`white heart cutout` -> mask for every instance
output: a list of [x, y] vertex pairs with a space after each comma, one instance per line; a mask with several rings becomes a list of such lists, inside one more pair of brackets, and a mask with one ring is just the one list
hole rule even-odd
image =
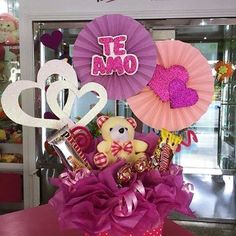
[[79, 91], [73, 84], [66, 82], [68, 81], [56, 81], [48, 88], [46, 96], [47, 96], [47, 101], [49, 106], [54, 114], [57, 114], [65, 123], [70, 124], [71, 124], [71, 120], [65, 112], [61, 110], [60, 106], [54, 101], [57, 101], [57, 97], [59, 93], [62, 89], [69, 89], [69, 91], [71, 91], [79, 98], [89, 92], [96, 92], [99, 96], [99, 100], [97, 104], [83, 117], [76, 123], [79, 125], [85, 126], [96, 117], [98, 113], [102, 111], [102, 110], [105, 106], [107, 102], [107, 93], [105, 88], [101, 85], [97, 83], [92, 82], [85, 84]]
[[[37, 75], [37, 82], [41, 84], [45, 84], [47, 78], [53, 74], [57, 74], [65, 78], [65, 80], [73, 84], [77, 87], [79, 86], [78, 81], [76, 73], [72, 66], [65, 61], [67, 60], [59, 60], [55, 59], [49, 61], [43, 65], [43, 66], [39, 71]], [[69, 117], [74, 101], [75, 97], [74, 94], [69, 91], [67, 101], [63, 108], [63, 111], [67, 112], [67, 113]]]
[[[75, 87], [78, 87], [78, 83], [76, 73], [71, 65], [70, 65], [63, 60], [51, 60], [44, 64], [44, 65], [39, 71], [37, 77], [37, 83], [29, 80], [20, 80], [9, 85], [5, 90], [2, 95], [1, 101], [3, 110], [8, 117], [15, 122], [22, 125], [34, 127], [42, 127], [54, 129], [59, 129], [65, 124], [63, 119], [61, 120], [53, 120], [41, 118], [36, 118], [31, 116], [24, 112], [20, 106], [19, 102], [19, 98], [22, 91], [27, 89], [38, 88], [42, 90], [45, 89], [45, 85], [46, 81], [50, 75], [55, 74], [62, 76], [66, 79], [67, 83], [71, 84]], [[74, 102], [75, 96], [70, 90], [67, 101], [63, 109], [63, 114], [67, 114], [67, 117], [69, 117]], [[58, 106], [56, 99], [51, 105], [50, 109], [55, 110], [53, 106]], [[55, 113], [55, 115], [61, 114], [62, 110], [59, 112]]]

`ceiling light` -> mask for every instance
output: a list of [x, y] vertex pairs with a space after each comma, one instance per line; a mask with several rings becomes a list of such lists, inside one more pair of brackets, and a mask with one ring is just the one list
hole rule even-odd
[[208, 24], [203, 20], [202, 19], [199, 25], [203, 26]]

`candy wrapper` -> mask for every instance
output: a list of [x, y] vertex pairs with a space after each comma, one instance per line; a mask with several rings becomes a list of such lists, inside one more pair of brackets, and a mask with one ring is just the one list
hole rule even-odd
[[87, 147], [91, 141], [92, 136], [91, 135], [87, 129], [83, 127], [77, 126], [71, 129], [69, 129], [67, 125], [60, 130], [61, 131], [56, 132], [53, 136], [48, 139], [48, 143], [52, 145], [56, 152], [63, 162], [68, 170], [73, 171], [84, 168], [91, 169], [91, 167], [89, 163], [86, 159], [82, 149]]
[[162, 129], [161, 132], [161, 138], [159, 142], [158, 142], [152, 157], [151, 156], [153, 166], [159, 170], [161, 172], [166, 172], [169, 168], [169, 166], [172, 160], [173, 156], [177, 149], [179, 145], [182, 141], [182, 137], [177, 135], [175, 135], [165, 129]]

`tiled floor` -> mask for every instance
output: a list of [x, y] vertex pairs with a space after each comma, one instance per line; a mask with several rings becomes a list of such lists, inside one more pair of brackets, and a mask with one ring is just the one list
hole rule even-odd
[[177, 220], [177, 223], [188, 229], [192, 232], [197, 236], [232, 236], [236, 235], [236, 176], [222, 176], [200, 175], [185, 175], [186, 182], [191, 182], [195, 188], [193, 200], [191, 205], [191, 209], [195, 212], [197, 218], [188, 218], [178, 214], [173, 214], [170, 218]]
[[234, 224], [222, 224], [208, 223], [204, 223], [198, 222], [200, 223], [195, 223], [183, 221], [176, 221], [176, 223], [184, 227], [197, 236], [235, 236], [236, 234], [236, 225]]
[[184, 226], [192, 232], [197, 236], [232, 236], [236, 235], [236, 176], [222, 176], [200, 175], [185, 175], [185, 180], [194, 184], [195, 190], [194, 197], [191, 205], [191, 209], [196, 213], [196, 219], [188, 218], [178, 214], [173, 214], [170, 218], [177, 220], [177, 223]]
[[236, 222], [236, 176], [223, 176], [223, 177], [207, 175], [185, 175], [185, 180], [193, 184], [195, 189], [194, 197], [191, 206], [192, 210], [196, 213], [196, 215], [199, 220], [203, 220], [215, 222]]

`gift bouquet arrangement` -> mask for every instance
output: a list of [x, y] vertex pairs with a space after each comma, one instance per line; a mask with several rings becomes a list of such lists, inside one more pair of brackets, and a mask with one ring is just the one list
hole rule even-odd
[[[170, 212], [176, 211], [193, 217], [193, 213], [189, 207], [193, 196], [193, 186], [189, 183], [184, 183], [182, 167], [172, 163], [173, 155], [180, 150], [185, 141], [182, 136], [175, 132], [187, 128], [201, 117], [207, 109], [211, 101], [213, 93], [213, 79], [207, 61], [200, 52], [189, 44], [173, 40], [153, 42], [149, 32], [138, 22], [129, 17], [120, 15], [106, 15], [89, 22], [79, 34], [74, 45], [73, 54], [73, 67], [64, 60], [50, 60], [40, 70], [37, 77], [37, 82], [27, 81], [18, 81], [8, 86], [2, 97], [2, 103], [5, 113], [16, 122], [25, 125], [36, 127], [45, 127], [58, 130], [55, 134], [48, 138], [47, 142], [53, 147], [65, 166], [65, 171], [57, 178], [52, 180], [52, 184], [57, 186], [58, 190], [49, 203], [53, 206], [58, 215], [58, 220], [62, 228], [74, 228], [87, 235], [161, 235], [164, 221]], [[60, 119], [50, 120], [31, 117], [22, 110], [18, 103], [18, 98], [22, 90], [32, 88], [45, 89], [45, 83], [48, 77], [54, 74], [59, 74], [65, 79], [53, 82], [46, 89], [46, 100], [53, 113]], [[128, 117], [102, 115], [97, 118], [96, 123], [101, 135], [95, 138], [86, 127], [106, 105], [107, 98], [116, 100], [126, 99], [133, 113], [145, 124], [161, 132], [139, 133], [135, 131], [137, 124], [134, 118]], [[83, 117], [76, 124], [71, 120], [70, 115], [75, 98], [80, 97], [89, 92], [93, 92], [98, 98], [98, 103]], [[64, 89], [68, 89], [69, 93], [65, 106], [61, 109], [57, 102], [57, 94]], [[190, 129], [187, 133], [189, 138], [198, 139]], [[78, 77], [83, 87], [78, 89]]]

